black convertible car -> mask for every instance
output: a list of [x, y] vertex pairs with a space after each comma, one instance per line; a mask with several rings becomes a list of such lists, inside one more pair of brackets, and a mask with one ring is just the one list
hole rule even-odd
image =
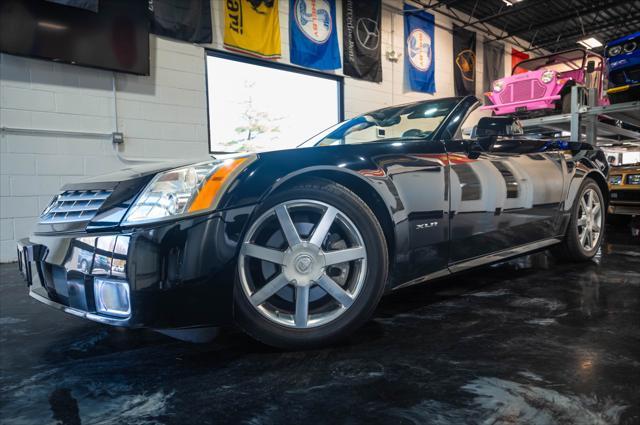
[[[603, 237], [607, 195], [607, 164], [602, 151], [584, 143], [526, 139], [519, 132], [517, 122], [509, 118], [483, 117], [466, 140], [460, 129], [479, 102], [474, 96], [418, 102], [374, 111], [338, 124], [295, 149], [206, 160], [198, 163], [164, 164], [129, 169], [64, 187], [42, 214], [34, 235], [19, 242], [20, 268], [25, 275], [33, 298], [65, 312], [109, 325], [178, 331], [235, 323], [255, 338], [277, 347], [298, 348], [328, 344], [353, 332], [371, 316], [383, 293], [551, 246], [558, 256], [573, 261], [587, 260], [596, 255]], [[80, 266], [89, 257], [92, 264]]]

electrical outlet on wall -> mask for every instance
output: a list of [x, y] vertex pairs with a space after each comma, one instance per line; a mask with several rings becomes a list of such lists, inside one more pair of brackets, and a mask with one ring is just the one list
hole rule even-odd
[[395, 51], [396, 50], [390, 50], [392, 51], [388, 51], [385, 53], [387, 60], [389, 60], [391, 62], [398, 62], [402, 54]]

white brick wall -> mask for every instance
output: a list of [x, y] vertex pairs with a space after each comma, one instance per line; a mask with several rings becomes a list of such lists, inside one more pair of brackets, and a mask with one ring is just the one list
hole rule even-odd
[[[125, 134], [125, 144], [120, 149], [121, 155], [148, 158], [182, 158], [206, 155], [208, 151], [204, 54], [203, 47], [150, 36], [151, 76], [145, 77], [110, 72], [0, 54], [0, 126], [36, 129], [109, 133], [117, 129]], [[2, 131], [0, 140], [0, 262], [15, 260], [15, 240], [28, 235], [39, 213], [63, 184], [81, 179], [86, 176], [110, 172], [123, 166], [114, 153], [109, 140], [83, 137], [62, 137], [56, 134], [17, 134]], [[436, 26], [436, 96], [407, 91], [404, 80], [403, 57], [395, 64], [383, 59], [383, 82], [379, 84], [345, 78], [345, 112], [348, 117], [376, 108], [413, 100], [453, 95], [452, 37], [448, 31]], [[382, 48], [383, 54], [392, 49], [403, 54], [403, 18], [384, 8]], [[288, 26], [288, 0], [280, 0], [280, 16], [283, 62], [288, 63], [289, 53]], [[212, 0], [214, 31], [213, 44], [204, 47], [222, 49], [222, 1]], [[482, 36], [478, 35], [478, 93], [482, 92]], [[437, 24], [450, 28], [453, 22], [435, 12]], [[384, 0], [385, 4], [400, 8], [401, 0]], [[339, 0], [337, 21], [342, 20]], [[510, 56], [505, 56], [506, 70], [510, 63]], [[116, 95], [114, 100], [113, 78], [115, 78]], [[340, 41], [342, 27], [338, 25]], [[114, 109], [118, 118], [115, 123]]]
[[[203, 49], [189, 44], [157, 39], [151, 37], [152, 75], [147, 77], [116, 74], [116, 107], [118, 118], [118, 130], [124, 132], [126, 141], [120, 152], [123, 156], [169, 158], [191, 157], [207, 155], [208, 149]], [[86, 176], [109, 173], [122, 167], [108, 139], [81, 137], [65, 137], [55, 134], [1, 132], [0, 140], [0, 262], [15, 260], [15, 240], [28, 235], [41, 211], [63, 184], [79, 180]], [[110, 133], [115, 131], [113, 80], [115, 73], [1, 54], [0, 59], [0, 126], [49, 130], [80, 131], [94, 133]]]

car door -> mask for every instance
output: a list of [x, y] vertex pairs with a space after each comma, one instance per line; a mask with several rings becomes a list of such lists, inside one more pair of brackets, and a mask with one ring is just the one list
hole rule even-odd
[[556, 236], [563, 193], [563, 159], [558, 151], [544, 150], [545, 141], [523, 140], [503, 140], [486, 150], [467, 141], [445, 141], [449, 157], [450, 211], [450, 264], [456, 263], [544, 240]]
[[385, 154], [371, 156], [381, 176], [372, 175], [372, 181], [379, 186], [378, 193], [386, 193], [386, 203], [390, 208], [396, 236], [396, 251], [401, 257], [396, 259], [392, 278], [399, 283], [409, 285], [427, 279], [434, 273], [446, 270], [449, 256], [449, 213], [448, 187], [446, 180], [446, 160], [447, 156], [441, 143], [433, 141], [397, 143], [391, 154], [387, 148]]

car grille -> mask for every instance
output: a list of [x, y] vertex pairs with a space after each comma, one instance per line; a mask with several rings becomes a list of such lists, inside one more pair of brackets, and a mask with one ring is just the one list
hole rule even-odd
[[508, 85], [500, 96], [502, 103], [506, 103], [524, 101], [542, 98], [545, 93], [545, 87], [539, 80], [535, 79], [518, 81]]
[[40, 218], [40, 223], [45, 224], [86, 221], [92, 219], [108, 197], [111, 195], [112, 191], [108, 190], [67, 190], [58, 195], [47, 208]]
[[640, 190], [610, 190], [610, 196], [611, 202], [640, 202]]

